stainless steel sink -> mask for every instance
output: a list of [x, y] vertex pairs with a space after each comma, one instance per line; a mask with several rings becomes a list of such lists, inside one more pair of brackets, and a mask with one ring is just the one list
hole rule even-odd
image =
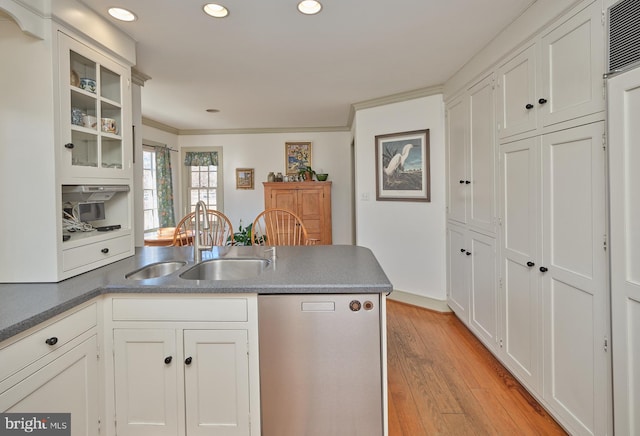
[[147, 265], [135, 271], [129, 273], [125, 275], [125, 278], [135, 280], [142, 280], [156, 278], [170, 274], [175, 271], [187, 264], [183, 261], [166, 261], [164, 262], [158, 262]]
[[202, 262], [194, 266], [181, 274], [180, 277], [189, 280], [239, 280], [254, 277], [260, 274], [270, 265], [271, 261], [263, 258], [222, 258]]

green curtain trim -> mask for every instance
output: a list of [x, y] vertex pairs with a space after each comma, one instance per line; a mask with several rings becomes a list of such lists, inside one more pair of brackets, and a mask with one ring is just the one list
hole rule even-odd
[[185, 157], [184, 166], [218, 166], [218, 157], [217, 152], [186, 152]]
[[170, 151], [167, 147], [161, 146], [155, 146], [156, 166], [156, 185], [158, 200], [158, 205], [159, 227], [175, 227], [175, 220], [173, 202], [172, 177]]

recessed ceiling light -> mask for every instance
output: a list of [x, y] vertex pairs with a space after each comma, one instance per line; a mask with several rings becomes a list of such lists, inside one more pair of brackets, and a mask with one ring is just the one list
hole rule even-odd
[[322, 8], [321, 2], [314, 0], [304, 0], [298, 3], [298, 9], [301, 13], [305, 14], [310, 15], [316, 14], [320, 12]]
[[132, 12], [126, 9], [114, 7], [108, 9], [108, 12], [112, 17], [121, 21], [130, 22], [134, 21], [137, 19], [136, 15]]
[[206, 4], [203, 8], [204, 12], [209, 15], [216, 18], [222, 18], [226, 17], [229, 13], [228, 9], [221, 5], [213, 3], [208, 3], [210, 4]]
[[217, 113], [221, 111], [217, 109], [216, 109], [206, 109], [206, 112], [213, 113]]

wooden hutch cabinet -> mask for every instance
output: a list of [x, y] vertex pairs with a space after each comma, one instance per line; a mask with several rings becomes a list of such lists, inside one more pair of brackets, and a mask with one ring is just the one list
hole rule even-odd
[[265, 209], [272, 208], [280, 208], [292, 211], [302, 219], [307, 230], [309, 239], [320, 239], [320, 244], [327, 245], [332, 244], [331, 196], [331, 182], [315, 182], [263, 182], [264, 188]]

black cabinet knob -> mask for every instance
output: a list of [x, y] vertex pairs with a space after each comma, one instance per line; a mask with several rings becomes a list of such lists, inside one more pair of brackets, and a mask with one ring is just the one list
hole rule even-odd
[[68, 149], [72, 149], [74, 148], [74, 144], [72, 143], [67, 143], [63, 146]]
[[102, 253], [107, 254], [109, 251], [109, 249], [107, 248], [103, 248], [101, 251]]
[[530, 261], [525, 264], [529, 267], [531, 267], [535, 266], [535, 263]]
[[460, 184], [464, 184], [466, 182], [464, 180], [460, 180], [459, 182]]
[[544, 267], [540, 267], [539, 270], [544, 273], [545, 272], [549, 271], [548, 270], [548, 268]]
[[467, 251], [463, 248], [461, 249], [460, 250], [461, 253], [465, 253]]
[[169, 356], [165, 358], [164, 361], [165, 364], [170, 364], [172, 360], [172, 356]]
[[533, 104], [529, 103], [524, 107], [528, 110], [532, 109], [534, 106]]
[[466, 254], [467, 256], [471, 256], [469, 255], [473, 254], [469, 251], [467, 251]]
[[46, 344], [51, 346], [55, 345], [58, 341], [58, 338], [56, 337], [52, 337], [45, 340], [45, 342]]
[[187, 357], [185, 360], [185, 364], [188, 365], [190, 365], [192, 362], [192, 357]]
[[538, 103], [542, 105], [546, 103], [547, 103], [547, 99], [541, 98], [538, 101]]
[[467, 180], [466, 182], [465, 180], [465, 184], [470, 184], [471, 182]]

